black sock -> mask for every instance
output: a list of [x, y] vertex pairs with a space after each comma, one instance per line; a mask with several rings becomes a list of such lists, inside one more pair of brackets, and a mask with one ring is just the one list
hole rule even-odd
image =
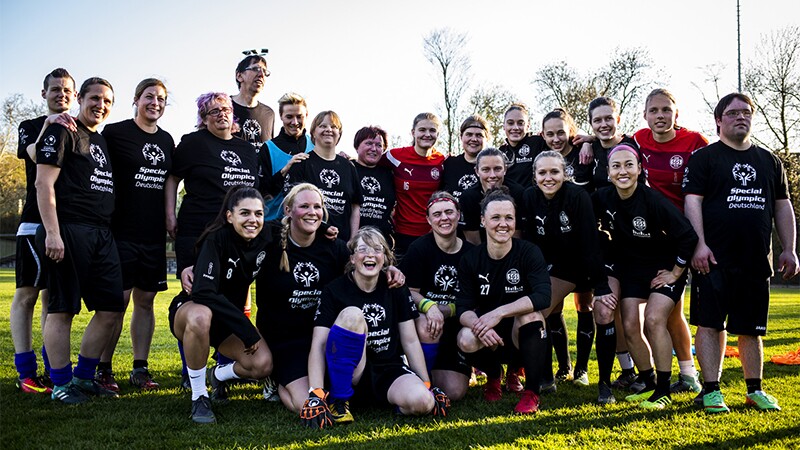
[[148, 362], [145, 358], [145, 360], [140, 360], [134, 359], [133, 362], [133, 369], [146, 368], [148, 367]]
[[652, 401], [657, 399], [665, 395], [669, 395], [670, 391], [671, 371], [656, 371], [656, 384], [655, 389], [653, 394], [649, 400]]
[[597, 324], [596, 343], [596, 354], [598, 365], [599, 381], [610, 385], [611, 381], [610, 379], [615, 357], [616, 333], [614, 321], [608, 324]]
[[551, 337], [553, 344], [553, 348], [558, 362], [559, 370], [570, 370], [571, 364], [568, 346], [568, 338], [565, 320], [562, 313], [552, 313], [546, 320], [548, 333]]
[[637, 380], [642, 382], [646, 385], [644, 390], [651, 390], [655, 389], [656, 383], [655, 376], [655, 372], [653, 368], [642, 371], [640, 371]]
[[753, 378], [751, 379], [745, 379], [745, 381], [747, 389], [747, 393], [750, 394], [754, 393], [756, 391], [762, 390], [762, 379], [758, 378]]
[[112, 362], [99, 362], [97, 366], [97, 371], [100, 372], [108, 372], [112, 371]]
[[548, 338], [548, 334], [542, 322], [536, 321], [521, 326], [518, 331], [518, 336], [519, 348], [526, 374], [525, 389], [539, 394], [542, 377], [541, 373], [547, 364], [551, 364], [551, 361], [546, 361], [546, 350]]
[[488, 379], [497, 379], [502, 377], [502, 367], [495, 352], [489, 349], [485, 348], [476, 352], [465, 355], [468, 363], [472, 366], [485, 373]]
[[719, 381], [715, 381], [711, 382], [704, 382], [704, 392], [707, 394], [711, 392], [717, 391], [721, 390]]
[[636, 373], [634, 368], [629, 368], [631, 369], [622, 369], [621, 371], [621, 375], [631, 375], [631, 374], [635, 375]]
[[[541, 375], [542, 379], [542, 383], [546, 383], [549, 384], [554, 382], [553, 359], [554, 348], [553, 343], [551, 339], [547, 339], [545, 353], [543, 358], [544, 364]], [[545, 331], [547, 331], [549, 336], [553, 336], [549, 332], [545, 324]]]
[[595, 325], [592, 312], [577, 312], [578, 318], [576, 341], [577, 353], [575, 367], [576, 371], [581, 370], [586, 371], [588, 367], [588, 363], [595, 334]]

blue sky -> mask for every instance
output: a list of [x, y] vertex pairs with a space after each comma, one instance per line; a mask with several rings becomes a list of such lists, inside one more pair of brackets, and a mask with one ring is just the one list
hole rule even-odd
[[[55, 67], [65, 66], [79, 82], [90, 76], [104, 76], [114, 85], [117, 98], [110, 122], [131, 118], [133, 89], [140, 79], [152, 76], [164, 79], [170, 91], [170, 105], [160, 124], [176, 138], [192, 130], [195, 120], [194, 98], [210, 90], [235, 93], [234, 70], [243, 49], [268, 47], [268, 64], [272, 73], [259, 100], [277, 109], [277, 99], [286, 91], [295, 91], [307, 97], [311, 114], [331, 108], [341, 115], [345, 132], [339, 149], [350, 150], [354, 131], [367, 124], [380, 124], [392, 135], [408, 136], [413, 117], [419, 112], [436, 109], [440, 94], [434, 71], [422, 55], [422, 37], [435, 28], [445, 26], [470, 35], [468, 50], [472, 59], [474, 84], [499, 83], [536, 109], [532, 79], [541, 65], [563, 59], [579, 69], [600, 66], [616, 47], [644, 46], [667, 76], [663, 81], [678, 97], [682, 125], [696, 129], [708, 129], [712, 124], [691, 81], [701, 79], [700, 65], [725, 63], [724, 88], [736, 87], [736, 47], [735, 0], [648, 2], [631, 0], [609, 1], [426, 1], [382, 2], [358, 0], [337, 2], [305, 1], [153, 1], [121, 2], [27, 0], [2, 2], [0, 6], [0, 98], [16, 92], [38, 99], [43, 76]], [[798, 21], [800, 6], [789, 0], [742, 0], [744, 57], [750, 55], [761, 33]]]

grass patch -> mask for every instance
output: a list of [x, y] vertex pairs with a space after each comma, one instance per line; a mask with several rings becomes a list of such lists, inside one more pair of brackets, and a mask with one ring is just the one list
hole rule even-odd
[[[179, 284], [171, 280], [169, 291], [156, 296], [156, 333], [150, 356], [150, 370], [163, 389], [147, 394], [136, 393], [125, 381], [133, 360], [127, 323], [114, 360], [123, 395], [117, 400], [98, 400], [74, 408], [56, 404], [48, 398], [21, 395], [14, 386], [15, 373], [8, 315], [14, 290], [14, 271], [0, 270], [0, 434], [4, 448], [283, 448], [288, 449], [311, 448], [382, 449], [443, 448], [544, 448], [800, 448], [800, 366], [765, 365], [765, 388], [779, 398], [784, 411], [770, 415], [744, 408], [745, 390], [740, 361], [726, 358], [722, 384], [732, 414], [710, 417], [693, 407], [690, 394], [673, 395], [674, 405], [661, 412], [646, 412], [623, 402], [603, 408], [596, 406], [596, 361], [592, 358], [589, 369], [592, 386], [584, 388], [561, 384], [557, 393], [543, 398], [543, 411], [533, 418], [511, 415], [517, 397], [508, 395], [494, 405], [482, 402], [480, 388], [472, 388], [464, 400], [455, 404], [446, 420], [398, 417], [383, 409], [355, 409], [356, 423], [321, 432], [302, 429], [298, 418], [279, 405], [262, 400], [259, 385], [235, 385], [229, 406], [214, 408], [220, 422], [214, 426], [197, 426], [189, 421], [189, 396], [179, 391], [180, 363], [175, 340], [168, 330], [167, 307]], [[765, 358], [800, 348], [798, 299], [800, 291], [792, 289], [773, 289], [769, 334], [765, 339]], [[72, 337], [73, 357], [75, 361], [82, 332], [90, 315], [85, 313], [76, 316]], [[565, 313], [574, 345], [575, 311], [568, 307]], [[41, 348], [38, 318], [34, 326], [34, 348]]]

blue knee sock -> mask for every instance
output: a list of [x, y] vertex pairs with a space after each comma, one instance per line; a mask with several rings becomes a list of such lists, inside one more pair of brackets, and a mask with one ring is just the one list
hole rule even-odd
[[49, 374], [51, 370], [51, 368], [48, 356], [44, 344], [41, 348], [41, 355], [43, 360], [44, 366], [44, 370], [45, 374]]
[[69, 384], [73, 377], [72, 365], [70, 361], [65, 367], [61, 368], [51, 368], [50, 376], [54, 386], [63, 386]]
[[97, 366], [99, 362], [99, 358], [88, 358], [78, 354], [78, 362], [75, 368], [74, 373], [74, 377], [84, 380], [90, 380], [94, 379]]
[[234, 362], [236, 361], [224, 355], [220, 352], [217, 352], [217, 365], [220, 366], [226, 365]]
[[359, 334], [335, 325], [331, 329], [328, 336], [325, 353], [328, 372], [331, 383], [330, 393], [333, 398], [346, 400], [353, 396], [352, 378], [355, 370], [361, 359], [366, 341], [366, 334]]
[[16, 353], [14, 356], [15, 365], [20, 379], [31, 378], [36, 378], [37, 368], [36, 356], [33, 350], [21, 353]]
[[427, 369], [429, 374], [431, 373], [433, 369], [438, 355], [439, 347], [439, 343], [421, 343], [421, 345]]
[[182, 366], [182, 372], [181, 370], [182, 375], [188, 376], [188, 370], [185, 355], [183, 346], [182, 341], [178, 340], [178, 348], [181, 360]]

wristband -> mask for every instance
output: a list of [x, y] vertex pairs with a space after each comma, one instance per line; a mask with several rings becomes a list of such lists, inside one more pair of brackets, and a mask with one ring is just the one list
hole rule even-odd
[[424, 299], [420, 301], [419, 308], [420, 310], [423, 314], [429, 312], [427, 311], [437, 303], [426, 298], [422, 298]]
[[449, 307], [450, 311], [450, 317], [455, 317], [456, 313], [456, 306], [454, 302], [450, 302], [446, 305]]

